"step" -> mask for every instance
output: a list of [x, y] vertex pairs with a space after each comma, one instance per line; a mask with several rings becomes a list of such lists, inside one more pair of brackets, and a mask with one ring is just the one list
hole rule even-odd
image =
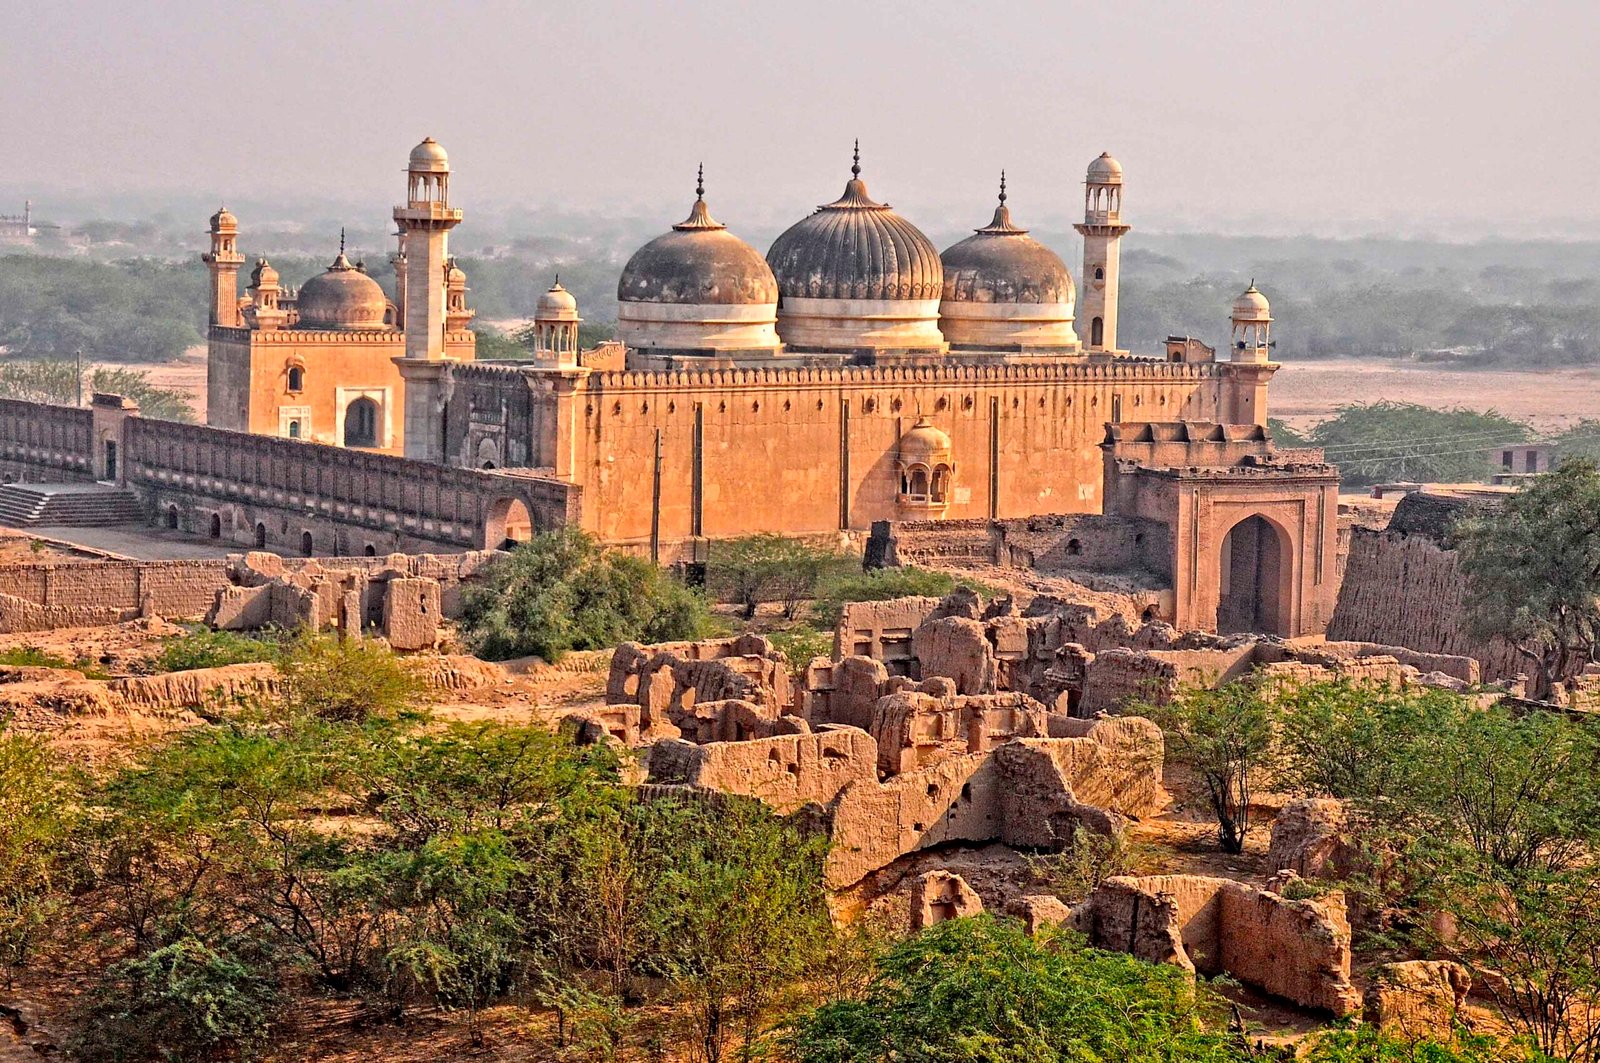
[[0, 485], [0, 524], [15, 527], [27, 527], [37, 525], [84, 526], [142, 522], [145, 513], [136, 496], [126, 489], [100, 484], [33, 485], [27, 484]]

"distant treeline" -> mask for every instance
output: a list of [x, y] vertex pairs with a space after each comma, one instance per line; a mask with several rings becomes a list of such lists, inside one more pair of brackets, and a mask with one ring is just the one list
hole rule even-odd
[[[1279, 358], [1343, 356], [1450, 358], [1461, 364], [1550, 366], [1600, 364], [1600, 243], [1483, 242], [1468, 245], [1421, 241], [1137, 234], [1124, 249], [1121, 342], [1135, 351], [1156, 352], [1169, 334], [1189, 334], [1220, 347], [1227, 345], [1228, 307], [1252, 276], [1272, 300]], [[135, 224], [115, 227], [119, 242], [64, 258], [64, 247], [0, 257], [0, 347], [32, 356], [66, 356], [79, 349], [99, 360], [147, 361], [172, 357], [204, 336], [207, 287], [198, 238], [184, 230], [195, 254], [178, 261], [169, 257], [179, 235]], [[615, 283], [628, 253], [665, 226], [636, 219], [594, 218], [592, 236], [582, 236], [582, 219], [562, 216], [559, 230], [487, 245], [481, 236], [456, 242], [480, 322], [526, 319], [556, 276], [577, 296], [584, 319], [597, 327], [615, 321]], [[334, 250], [324, 256], [266, 251], [286, 284], [295, 285], [324, 269]], [[394, 286], [387, 249], [361, 249], [378, 238], [372, 233], [350, 246], [388, 291]], [[1078, 246], [1072, 234], [1036, 233], [1076, 268]], [[96, 257], [113, 246], [169, 256], [108, 261]], [[288, 236], [269, 234], [255, 237], [275, 247]], [[262, 251], [246, 241], [247, 266]], [[304, 249], [308, 241], [300, 235], [287, 246]]]

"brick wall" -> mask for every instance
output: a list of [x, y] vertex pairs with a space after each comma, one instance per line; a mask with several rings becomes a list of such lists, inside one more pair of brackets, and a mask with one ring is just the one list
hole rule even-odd
[[93, 481], [92, 454], [92, 414], [90, 409], [58, 406], [0, 398], [0, 478], [38, 482]]

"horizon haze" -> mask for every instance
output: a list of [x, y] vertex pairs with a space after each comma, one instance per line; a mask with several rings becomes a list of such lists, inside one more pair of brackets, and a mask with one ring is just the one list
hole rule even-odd
[[575, 7], [284, 2], [257, 10], [267, 22], [81, 0], [16, 9], [0, 49], [14, 160], [0, 181], [0, 210], [57, 197], [351, 202], [381, 214], [396, 194], [407, 150], [427, 134], [452, 152], [454, 198], [470, 209], [637, 213], [675, 221], [691, 199], [695, 165], [706, 163], [708, 198], [721, 220], [751, 228], [781, 224], [838, 195], [858, 136], [870, 190], [910, 216], [983, 225], [1003, 167], [1020, 222], [1038, 227], [1064, 224], [1081, 211], [1081, 179], [1088, 160], [1108, 149], [1127, 166], [1129, 218], [1144, 229], [1487, 238], [1600, 236], [1593, 175], [1600, 170], [1600, 123], [1575, 120], [1600, 83], [1585, 53], [1600, 36], [1600, 7], [1588, 3], [1257, 5], [1229, 0], [1190, 7], [1024, 3], [982, 9], [936, 0], [912, 4], [752, 6], [703, 2], [690, 9], [602, 0]]

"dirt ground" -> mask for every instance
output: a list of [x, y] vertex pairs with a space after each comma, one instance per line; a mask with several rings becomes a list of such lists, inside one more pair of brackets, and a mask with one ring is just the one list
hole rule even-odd
[[1415, 403], [1438, 408], [1457, 406], [1481, 410], [1493, 409], [1513, 419], [1530, 421], [1540, 432], [1559, 432], [1581, 419], [1600, 414], [1600, 368], [1525, 371], [1452, 369], [1437, 365], [1380, 360], [1329, 359], [1286, 362], [1270, 383], [1270, 413], [1300, 430], [1331, 416], [1340, 404], [1384, 400]]

